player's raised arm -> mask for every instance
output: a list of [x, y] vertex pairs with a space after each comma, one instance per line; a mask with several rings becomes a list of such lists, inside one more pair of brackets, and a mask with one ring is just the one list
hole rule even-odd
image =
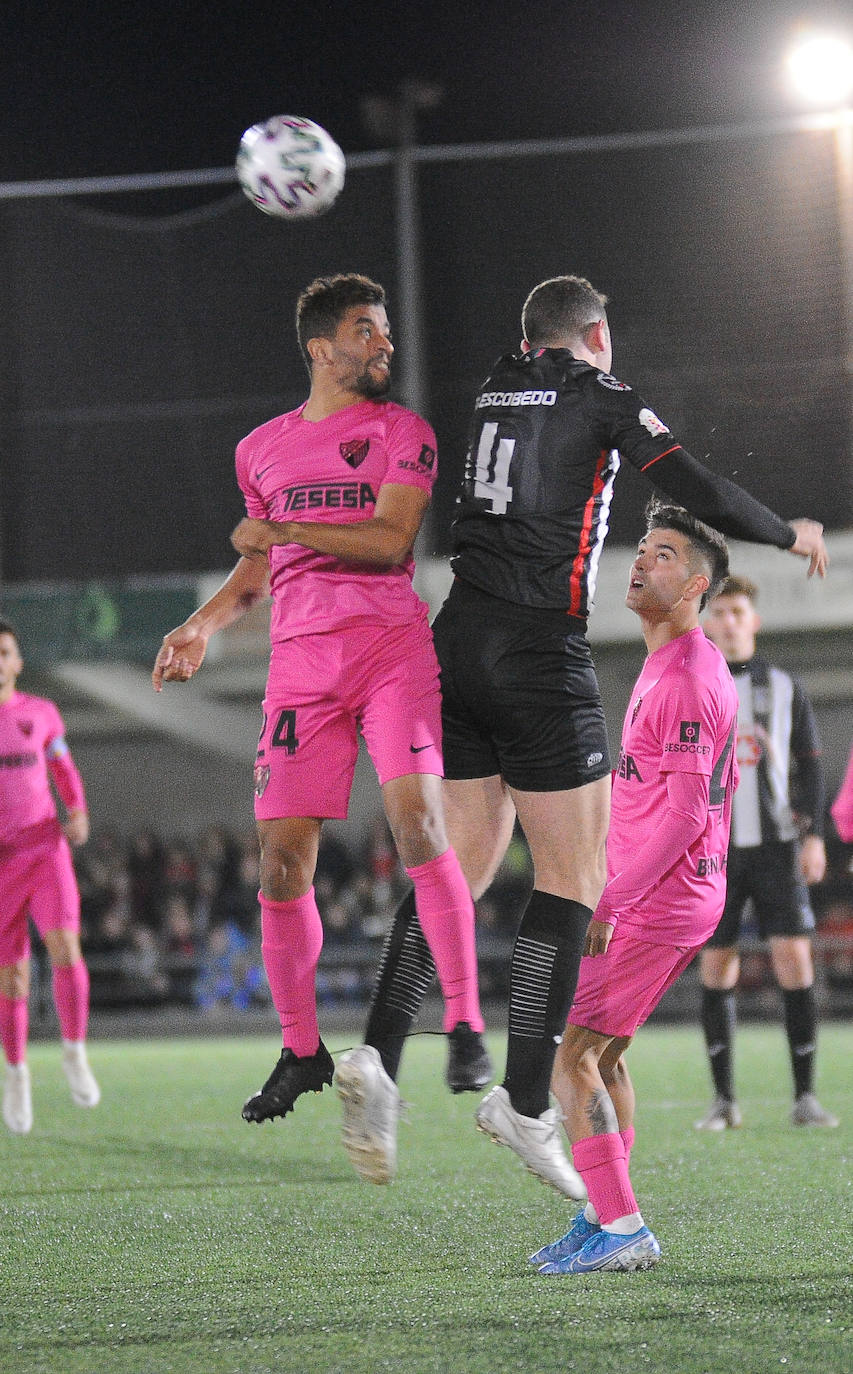
[[235, 622], [263, 596], [268, 586], [268, 571], [266, 564], [249, 558], [241, 558], [226, 580], [213, 596], [199, 608], [182, 624], [165, 635], [152, 671], [152, 683], [155, 691], [161, 691], [164, 681], [187, 682], [201, 666], [209, 639], [216, 632]]
[[351, 562], [362, 562], [376, 566], [393, 567], [405, 562], [409, 556], [429, 502], [429, 494], [420, 488], [396, 483], [385, 483], [380, 490], [373, 517], [357, 523], [281, 522], [252, 519], [243, 519], [230, 536], [232, 544], [243, 557], [253, 559], [265, 557], [271, 547], [292, 543]]

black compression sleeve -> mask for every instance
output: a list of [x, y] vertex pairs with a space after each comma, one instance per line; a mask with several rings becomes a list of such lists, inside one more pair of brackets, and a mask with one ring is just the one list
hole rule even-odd
[[664, 493], [724, 535], [750, 542], [773, 545], [782, 549], [791, 548], [797, 535], [790, 525], [735, 483], [711, 471], [682, 448], [678, 448], [641, 469], [652, 482]]

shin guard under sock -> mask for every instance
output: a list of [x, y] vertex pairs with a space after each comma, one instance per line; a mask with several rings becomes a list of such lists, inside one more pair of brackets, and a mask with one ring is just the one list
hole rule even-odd
[[508, 1049], [504, 1086], [515, 1110], [526, 1116], [538, 1117], [548, 1108], [550, 1082], [556, 1050], [563, 1033], [576, 986], [581, 956], [592, 909], [578, 902], [534, 889], [520, 924], [511, 961]]

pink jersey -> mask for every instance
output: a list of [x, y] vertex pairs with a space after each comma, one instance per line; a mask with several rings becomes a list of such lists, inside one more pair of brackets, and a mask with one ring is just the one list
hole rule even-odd
[[7, 702], [0, 703], [0, 849], [33, 839], [37, 840], [57, 817], [57, 810], [49, 779], [49, 771], [62, 760], [63, 773], [73, 775], [79, 785], [73, 797], [64, 798], [84, 807], [85, 802], [78, 775], [70, 760], [62, 719], [55, 705], [46, 699], [15, 691]]
[[[436, 443], [433, 429], [418, 415], [392, 402], [364, 400], [314, 423], [303, 419], [304, 406], [261, 425], [239, 443], [236, 453], [237, 474], [249, 517], [279, 521], [358, 522], [371, 518], [383, 483], [411, 485], [430, 493], [436, 474]], [[290, 544], [270, 550], [272, 609], [271, 639], [274, 643], [303, 634], [322, 632], [365, 621], [388, 624], [404, 622], [427, 613], [412, 587], [413, 559], [395, 568], [374, 568]]]
[[650, 892], [619, 911], [619, 926], [630, 927], [634, 935], [663, 943], [698, 946], [716, 929], [724, 904], [732, 796], [737, 779], [734, 752], [738, 698], [725, 658], [697, 627], [649, 654], [632, 693], [623, 727], [621, 749], [612, 792], [612, 811], [607, 843], [608, 881], [631, 867], [633, 854], [646, 836], [655, 831], [667, 806], [667, 775], [675, 771], [702, 774], [709, 778], [709, 806], [704, 830]]

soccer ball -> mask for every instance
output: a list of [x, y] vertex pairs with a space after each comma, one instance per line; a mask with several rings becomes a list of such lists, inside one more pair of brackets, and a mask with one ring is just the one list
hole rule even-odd
[[330, 208], [343, 187], [345, 174], [345, 159], [341, 150], [325, 129], [307, 118], [281, 114], [250, 127], [242, 136], [236, 160], [237, 177], [245, 194], [262, 212], [275, 217], [292, 220], [320, 215]]

